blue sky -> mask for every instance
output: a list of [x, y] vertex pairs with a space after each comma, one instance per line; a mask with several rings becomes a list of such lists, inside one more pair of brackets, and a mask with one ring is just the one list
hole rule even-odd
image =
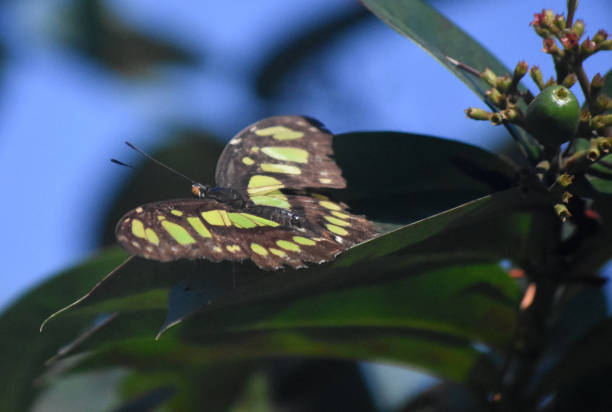
[[[227, 140], [250, 122], [272, 114], [299, 113], [318, 118], [336, 133], [358, 130], [399, 130], [454, 138], [491, 148], [498, 142], [491, 140], [491, 125], [468, 121], [462, 112], [467, 106], [483, 106], [475, 96], [427, 54], [383, 24], [373, 20], [335, 41], [322, 58], [307, 63], [295, 76], [303, 76], [292, 95], [286, 96], [273, 113], [262, 109], [261, 101], [248, 87], [259, 64], [290, 37], [325, 17], [355, 5], [351, 0], [271, 0], [227, 2], [185, 2], [109, 1], [114, 10], [133, 26], [186, 46], [206, 62], [199, 71], [165, 66], [144, 79], [125, 78], [112, 73], [62, 47], [54, 38], [66, 28], [61, 6], [67, 1], [4, 2], [7, 12], [0, 15], [0, 35], [8, 49], [0, 85], [0, 183], [5, 201], [0, 204], [0, 214], [5, 217], [0, 244], [3, 260], [0, 308], [47, 276], [81, 261], [95, 251], [99, 218], [126, 172], [110, 163], [109, 158], [134, 159], [122, 143], [127, 138], [148, 149], [161, 142], [164, 129], [173, 122], [199, 126]], [[534, 13], [543, 7], [563, 11], [565, 0], [535, 2], [447, 1], [433, 4], [495, 53], [511, 68], [522, 58], [552, 74], [550, 59], [540, 52], [541, 42], [528, 25]], [[602, 27], [611, 31], [612, 4], [607, 0], [582, 1], [578, 16], [586, 20], [589, 35]], [[605, 72], [612, 60], [609, 55], [589, 60], [586, 73]], [[505, 136], [501, 128], [495, 135]]]

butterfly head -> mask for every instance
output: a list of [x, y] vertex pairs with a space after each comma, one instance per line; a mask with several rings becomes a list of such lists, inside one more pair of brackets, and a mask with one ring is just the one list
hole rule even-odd
[[200, 198], [206, 198], [210, 187], [199, 183], [193, 183], [192, 186], [192, 193], [195, 197]]

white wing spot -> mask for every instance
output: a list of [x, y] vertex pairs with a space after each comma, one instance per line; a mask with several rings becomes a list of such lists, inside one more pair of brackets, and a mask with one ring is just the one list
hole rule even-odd
[[135, 210], [136, 213], [141, 213], [143, 212], [143, 208], [141, 207], [137, 207]]
[[343, 243], [343, 238], [339, 236], [335, 236], [335, 239], [337, 243]]
[[231, 140], [230, 140], [229, 144], [234, 145], [238, 144], [240, 143], [242, 139], [240, 138], [235, 138]]
[[171, 251], [176, 252], [178, 252], [178, 248], [176, 246], [172, 246], [171, 249]]
[[140, 248], [140, 244], [138, 242], [134, 241], [131, 242], [131, 243], [134, 247], [139, 248]]

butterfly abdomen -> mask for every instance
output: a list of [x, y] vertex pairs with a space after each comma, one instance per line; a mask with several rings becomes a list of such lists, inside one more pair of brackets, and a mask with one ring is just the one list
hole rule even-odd
[[267, 206], [262, 206], [251, 204], [245, 208], [245, 212], [253, 213], [279, 223], [280, 225], [292, 228], [299, 229], [303, 228], [304, 220], [304, 216], [297, 211], [289, 210]]

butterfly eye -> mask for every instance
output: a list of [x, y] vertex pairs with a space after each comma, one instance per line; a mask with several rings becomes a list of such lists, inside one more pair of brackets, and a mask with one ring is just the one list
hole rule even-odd
[[300, 228], [302, 227], [301, 220], [299, 216], [295, 214], [293, 214], [291, 220], [291, 222], [292, 226]]
[[202, 193], [198, 184], [193, 184], [192, 187], [192, 193], [194, 196], [199, 198], [200, 197]]

